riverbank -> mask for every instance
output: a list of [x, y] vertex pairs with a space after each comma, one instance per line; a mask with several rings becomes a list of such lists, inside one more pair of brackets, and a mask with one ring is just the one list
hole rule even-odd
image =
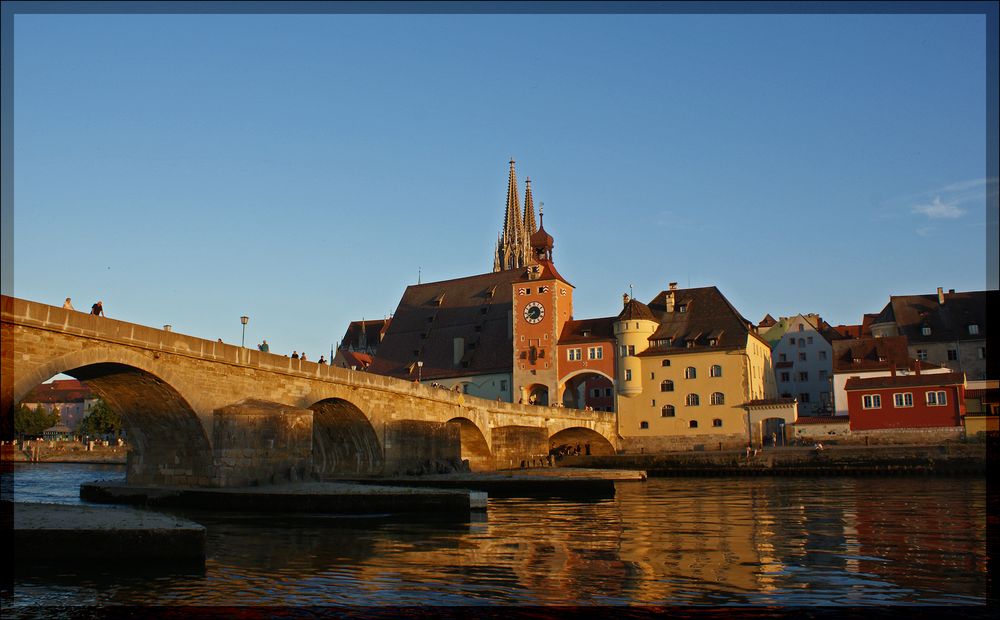
[[651, 476], [774, 475], [807, 475], [825, 476], [848, 475], [986, 475], [989, 452], [984, 444], [946, 444], [929, 446], [831, 446], [820, 450], [802, 447], [770, 448], [751, 453], [733, 450], [708, 452], [692, 451], [655, 454], [625, 454], [606, 456], [578, 456], [564, 457], [555, 463], [557, 467], [644, 470]]
[[106, 445], [96, 442], [92, 445], [85, 444], [74, 441], [52, 441], [37, 440], [20, 443], [3, 443], [1, 460], [13, 462], [87, 463], [96, 464], [125, 464], [128, 445]]

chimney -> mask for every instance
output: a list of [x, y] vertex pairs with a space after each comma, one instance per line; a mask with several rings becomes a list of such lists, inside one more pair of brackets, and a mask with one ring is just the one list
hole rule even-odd
[[945, 300], [944, 299], [944, 294], [942, 286], [937, 288], [938, 301], [940, 305], [943, 305]]
[[921, 360], [917, 359], [914, 364], [915, 371], [915, 375], [918, 376], [921, 374]]
[[669, 291], [666, 296], [666, 308], [667, 312], [674, 312], [677, 283], [672, 281], [669, 285]]
[[897, 371], [895, 363], [892, 363], [890, 366], [891, 377], [896, 377], [897, 373]]

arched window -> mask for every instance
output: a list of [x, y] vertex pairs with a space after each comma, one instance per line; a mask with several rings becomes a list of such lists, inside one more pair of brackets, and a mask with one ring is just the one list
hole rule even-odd
[[722, 427], [722, 420], [720, 419], [713, 419], [713, 427]]
[[722, 369], [720, 365], [712, 365], [710, 369], [710, 377], [722, 377]]
[[671, 405], [664, 405], [661, 410], [661, 417], [675, 417], [675, 408]]
[[660, 385], [661, 392], [670, 392], [674, 391], [674, 383], [670, 380], [663, 380]]
[[669, 359], [665, 359], [661, 361], [661, 366], [664, 367], [669, 367], [670, 365], [670, 361]]
[[711, 405], [723, 405], [725, 401], [724, 393], [719, 392], [714, 392], [711, 396]]
[[696, 420], [693, 420], [689, 421], [689, 428], [698, 428], [698, 423]]
[[688, 366], [685, 370], [685, 378], [688, 379], [692, 379], [696, 378], [696, 369], [693, 367]]
[[696, 394], [688, 394], [686, 398], [686, 405], [691, 406], [697, 406], [700, 404], [699, 400], [699, 396]]

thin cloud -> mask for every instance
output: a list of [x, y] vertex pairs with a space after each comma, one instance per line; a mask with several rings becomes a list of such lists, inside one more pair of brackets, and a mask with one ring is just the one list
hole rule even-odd
[[924, 215], [931, 219], [955, 219], [964, 215], [966, 211], [958, 207], [956, 202], [942, 202], [940, 196], [936, 196], [930, 204], [913, 205], [911, 212]]

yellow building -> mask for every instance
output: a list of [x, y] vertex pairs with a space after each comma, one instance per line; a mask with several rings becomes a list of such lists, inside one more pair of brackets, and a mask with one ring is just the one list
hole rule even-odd
[[750, 438], [746, 404], [776, 397], [768, 343], [757, 334], [752, 324], [740, 315], [716, 287], [677, 289], [676, 283], [671, 283], [669, 289], [660, 293], [647, 305], [626, 296], [624, 307], [613, 326], [618, 348], [616, 376], [620, 433], [624, 452], [679, 450], [701, 447], [705, 450], [746, 446]]

